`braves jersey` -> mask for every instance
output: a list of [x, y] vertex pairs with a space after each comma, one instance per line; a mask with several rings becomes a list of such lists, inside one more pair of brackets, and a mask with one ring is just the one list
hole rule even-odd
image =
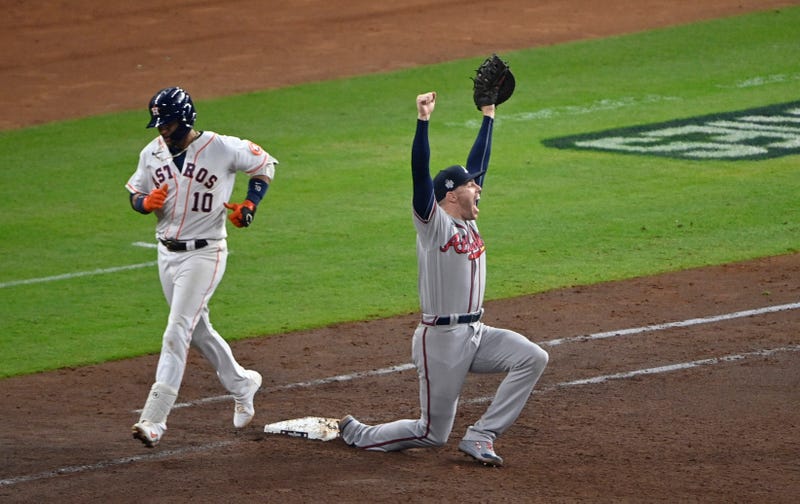
[[485, 288], [486, 271], [485, 254], [485, 246], [474, 221], [465, 221], [452, 217], [436, 203], [428, 220], [423, 220], [414, 211], [414, 221], [417, 232], [417, 251], [419, 272], [418, 285], [422, 313], [432, 315], [464, 314], [475, 312], [482, 308]]
[[[417, 250], [419, 274], [418, 283], [421, 309], [424, 315], [442, 316], [473, 313], [482, 309], [485, 290], [486, 270], [485, 246], [474, 220], [465, 221], [451, 216], [436, 203], [429, 166], [430, 150], [428, 139], [428, 121], [418, 119], [417, 128], [412, 146], [412, 175], [414, 186], [414, 193], [412, 202], [415, 228], [417, 232]], [[491, 147], [493, 119], [485, 116], [478, 135], [467, 159], [467, 168], [470, 173], [484, 172], [488, 169]], [[483, 186], [483, 174], [474, 180]]]
[[273, 179], [277, 161], [258, 145], [250, 141], [206, 131], [188, 146], [182, 168], [177, 167], [167, 146], [159, 135], [141, 151], [137, 169], [125, 186], [132, 193], [148, 193], [164, 184], [168, 185], [167, 197], [163, 207], [153, 213], [157, 215], [156, 237], [160, 239], [185, 240], [206, 239], [212, 240], [226, 238], [226, 210], [223, 203], [229, 202], [233, 189], [237, 172], [243, 172], [250, 176], [263, 175]]

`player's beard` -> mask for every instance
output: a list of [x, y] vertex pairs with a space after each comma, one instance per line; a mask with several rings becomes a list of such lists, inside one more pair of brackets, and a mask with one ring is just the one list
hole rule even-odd
[[179, 123], [175, 130], [165, 137], [163, 137], [169, 148], [173, 153], [181, 150], [184, 142], [192, 128], [191, 126], [181, 123]]

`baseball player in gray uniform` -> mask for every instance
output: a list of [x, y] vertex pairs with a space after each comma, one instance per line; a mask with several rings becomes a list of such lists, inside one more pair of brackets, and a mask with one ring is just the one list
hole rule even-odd
[[349, 445], [367, 450], [394, 451], [411, 448], [440, 446], [446, 443], [453, 427], [458, 401], [467, 373], [507, 373], [487, 410], [466, 432], [458, 446], [459, 450], [485, 465], [501, 466], [504, 460], [494, 452], [494, 442], [518, 417], [548, 362], [548, 355], [542, 348], [516, 332], [489, 326], [481, 322], [485, 287], [486, 247], [476, 225], [479, 201], [489, 161], [496, 105], [480, 106], [483, 117], [479, 133], [469, 154], [466, 167], [455, 165], [441, 171], [431, 180], [429, 168], [430, 151], [428, 139], [429, 120], [436, 104], [436, 92], [418, 95], [416, 101], [418, 117], [412, 148], [413, 218], [417, 233], [418, 281], [422, 317], [412, 339], [412, 358], [417, 370], [419, 383], [420, 417], [376, 425], [367, 425], [348, 415], [339, 421], [341, 437]]
[[[138, 167], [127, 183], [132, 208], [143, 214], [153, 213], [157, 216], [158, 268], [163, 291], [170, 308], [167, 325], [162, 338], [162, 347], [153, 384], [138, 422], [133, 425], [133, 437], [151, 448], [158, 444], [167, 429], [167, 417], [177, 397], [184, 373], [191, 344], [214, 366], [222, 386], [235, 398], [233, 425], [239, 429], [249, 424], [255, 414], [253, 399], [263, 380], [258, 371], [245, 369], [234, 359], [230, 346], [210, 324], [208, 303], [225, 272], [227, 255], [226, 208], [234, 211], [227, 216], [236, 227], [248, 227], [274, 176], [276, 160], [255, 143], [235, 137], [194, 129], [196, 113], [190, 94], [178, 87], [169, 87], [157, 92], [149, 102], [150, 121], [147, 128], [157, 128], [159, 133], [140, 153]], [[240, 204], [229, 203], [237, 172], [243, 172], [250, 176], [246, 200]]]

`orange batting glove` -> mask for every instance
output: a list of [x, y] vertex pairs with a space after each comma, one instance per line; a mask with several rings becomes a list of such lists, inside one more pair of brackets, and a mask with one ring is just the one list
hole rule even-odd
[[154, 189], [145, 197], [142, 203], [144, 210], [148, 212], [162, 208], [166, 200], [168, 189], [168, 185], [164, 183], [160, 188]]
[[252, 222], [256, 210], [256, 206], [251, 200], [245, 200], [242, 204], [236, 204], [224, 203], [224, 206], [229, 209], [234, 211], [228, 215], [228, 219], [237, 227], [248, 227]]

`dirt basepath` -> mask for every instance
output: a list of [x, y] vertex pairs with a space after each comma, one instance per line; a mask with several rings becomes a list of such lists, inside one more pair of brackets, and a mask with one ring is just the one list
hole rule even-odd
[[[552, 361], [518, 422], [496, 444], [508, 466], [490, 471], [460, 457], [454, 446], [467, 425], [480, 416], [501, 377], [472, 377], [466, 385], [451, 441], [443, 448], [388, 454], [357, 451], [338, 441], [324, 443], [263, 435], [262, 424], [305, 415], [339, 416], [351, 412], [367, 423], [417, 416], [417, 384], [413, 371], [358, 374], [408, 363], [416, 315], [237, 342], [233, 346], [243, 365], [260, 370], [266, 378], [252, 426], [238, 433], [229, 426], [232, 406], [208, 365], [193, 352], [166, 439], [153, 451], [130, 439], [129, 429], [150, 385], [157, 355], [0, 381], [0, 499], [4, 502], [702, 502], [794, 502], [800, 493], [800, 340], [796, 301], [800, 299], [800, 254], [489, 302], [486, 323], [515, 329], [546, 347]], [[202, 1], [103, 3], [80, 0], [73, 2], [6, 2], [0, 33], [3, 50], [0, 130], [140, 107], [157, 88], [179, 82], [200, 98], [406, 67], [574, 39], [603, 36], [799, 3], [764, 0], [547, 0], [352, 2], [312, 0], [286, 2]]]

